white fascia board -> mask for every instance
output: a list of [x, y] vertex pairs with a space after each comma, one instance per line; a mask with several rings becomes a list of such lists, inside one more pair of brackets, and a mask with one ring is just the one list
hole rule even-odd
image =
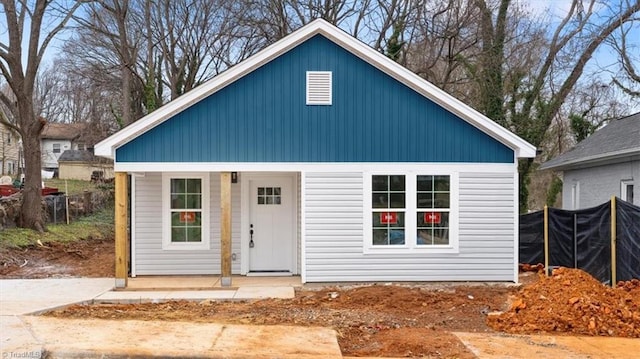
[[158, 125], [167, 119], [261, 66], [293, 48], [307, 39], [317, 34], [322, 34], [363, 60], [413, 89], [468, 122], [515, 151], [517, 157], [535, 157], [536, 153], [535, 147], [449, 94], [393, 61], [387, 57], [338, 28], [321, 19], [317, 19], [254, 55], [187, 93], [97, 144], [94, 149], [96, 155], [114, 158], [116, 148]]
[[142, 163], [129, 162], [115, 163], [115, 171], [120, 172], [220, 172], [224, 171], [239, 172], [346, 172], [357, 172], [382, 170], [389, 171], [403, 171], [410, 169], [429, 171], [446, 171], [477, 172], [481, 173], [488, 172], [512, 173], [517, 166], [515, 163], [423, 163], [408, 162], [402, 163], [371, 163], [367, 162], [357, 163], [279, 163], [267, 162], [263, 163], [247, 162], [149, 162]]

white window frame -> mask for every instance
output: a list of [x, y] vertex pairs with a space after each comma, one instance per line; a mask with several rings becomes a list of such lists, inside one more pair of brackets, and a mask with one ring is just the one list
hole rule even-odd
[[[162, 178], [162, 250], [210, 250], [210, 245], [210, 178], [209, 173], [168, 173], [164, 172]], [[171, 179], [186, 179], [201, 179], [202, 183], [202, 203], [201, 214], [202, 226], [201, 233], [202, 237], [200, 242], [172, 242], [171, 239]]]
[[[379, 170], [363, 173], [363, 226], [364, 232], [363, 253], [368, 254], [428, 253], [459, 253], [459, 235], [458, 231], [459, 215], [459, 173], [454, 171], [424, 170], [398, 171], [390, 170]], [[373, 245], [373, 234], [372, 213], [377, 212], [372, 206], [372, 179], [373, 175], [405, 175], [405, 188], [405, 241], [404, 245]], [[449, 234], [449, 245], [417, 245], [417, 212], [424, 212], [430, 210], [417, 207], [417, 179], [419, 175], [449, 176], [450, 180]], [[387, 210], [393, 213], [393, 208]]]
[[[52, 153], [57, 153], [61, 153], [62, 151], [62, 145], [59, 143], [53, 143], [52, 146]], [[56, 145], [57, 147], [57, 152], [56, 151]]]
[[571, 188], [571, 210], [577, 210], [580, 206], [580, 182], [578, 181], [574, 181]]
[[[627, 189], [630, 184], [633, 188], [634, 191], [635, 189], [635, 185], [633, 180], [622, 180], [621, 182], [620, 197], [622, 200], [627, 201], [628, 199], [628, 193]], [[632, 196], [634, 195], [632, 192]]]

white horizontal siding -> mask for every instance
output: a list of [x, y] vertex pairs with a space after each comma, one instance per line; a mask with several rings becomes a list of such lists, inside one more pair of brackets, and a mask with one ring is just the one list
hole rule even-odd
[[304, 201], [306, 234], [305, 238], [306, 282], [359, 281], [512, 281], [514, 277], [514, 219], [515, 180], [513, 172], [505, 172], [503, 168], [499, 173], [482, 172], [478, 173], [459, 172], [459, 252], [439, 254], [418, 251], [395, 254], [363, 254], [363, 198], [363, 176], [362, 172], [344, 173], [305, 173], [305, 197]]
[[[135, 200], [135, 216], [136, 220], [135, 231], [135, 275], [179, 275], [220, 274], [220, 229], [219, 225], [220, 211], [220, 178], [219, 173], [210, 173], [210, 250], [162, 250], [162, 173], [147, 173], [144, 177], [136, 177]], [[236, 255], [236, 259], [232, 264], [233, 273], [240, 273], [240, 189], [238, 185], [232, 185], [232, 250]]]

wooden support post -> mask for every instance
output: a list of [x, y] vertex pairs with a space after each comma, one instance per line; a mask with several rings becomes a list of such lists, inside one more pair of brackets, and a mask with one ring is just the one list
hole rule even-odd
[[616, 202], [616, 197], [612, 195], [611, 200], [611, 225], [610, 229], [611, 235], [611, 284], [612, 288], [615, 288], [617, 284], [616, 285], [617, 280], [616, 275], [617, 275], [616, 270], [617, 263], [616, 258], [616, 245], [617, 235]]
[[221, 215], [220, 219], [221, 247], [221, 286], [226, 287], [231, 286], [231, 259], [232, 255], [231, 250], [231, 172], [222, 172], [220, 176], [221, 182]]
[[544, 207], [544, 258], [545, 264], [544, 262], [545, 274], [547, 276], [549, 276], [549, 235], [548, 212], [548, 207], [546, 204]]
[[126, 172], [116, 172], [115, 175], [115, 260], [115, 284], [116, 288], [123, 288], [127, 286], [128, 270], [128, 233], [127, 229], [128, 225], [128, 176]]

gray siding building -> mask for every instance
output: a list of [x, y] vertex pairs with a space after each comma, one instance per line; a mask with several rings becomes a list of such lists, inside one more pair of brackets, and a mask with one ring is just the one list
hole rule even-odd
[[551, 170], [563, 172], [563, 187], [562, 208], [570, 210], [588, 208], [601, 204], [609, 200], [613, 195], [635, 205], [640, 205], [640, 112], [636, 114], [614, 120], [577, 145], [571, 150], [543, 164], [540, 170]]

